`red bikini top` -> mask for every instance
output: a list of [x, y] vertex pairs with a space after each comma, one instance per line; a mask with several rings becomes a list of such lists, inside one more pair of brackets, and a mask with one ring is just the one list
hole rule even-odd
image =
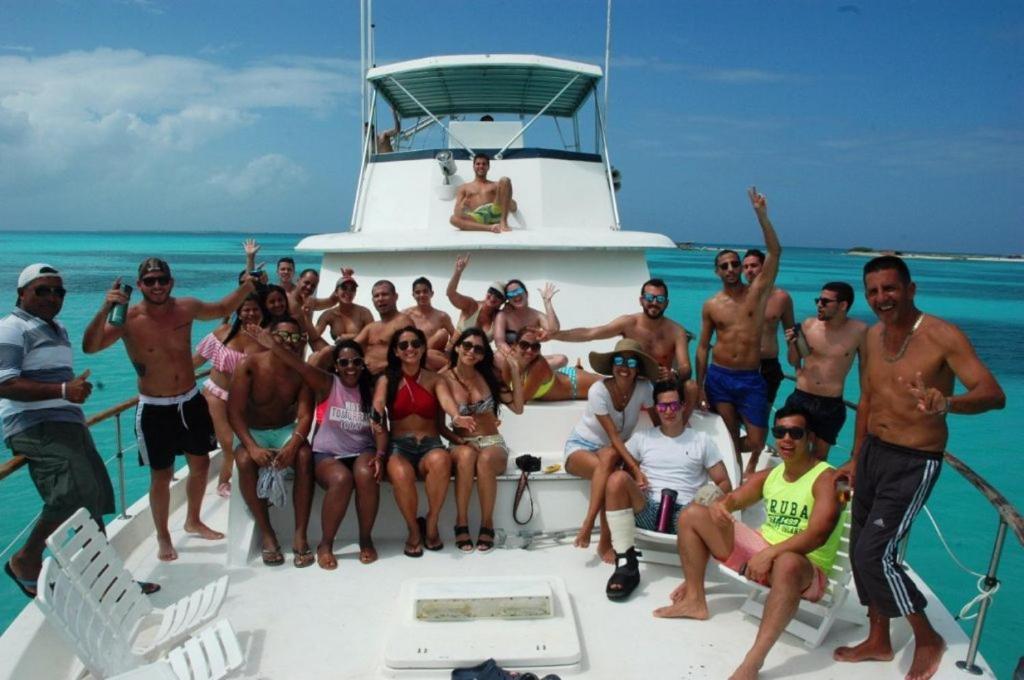
[[438, 403], [434, 395], [418, 383], [418, 372], [416, 376], [403, 375], [404, 380], [397, 391], [390, 409], [391, 420], [400, 420], [413, 414], [432, 421], [436, 415]]

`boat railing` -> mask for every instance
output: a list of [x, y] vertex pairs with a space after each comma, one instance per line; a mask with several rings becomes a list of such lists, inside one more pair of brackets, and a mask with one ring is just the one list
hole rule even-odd
[[[975, 662], [992, 597], [999, 585], [997, 574], [1008, 530], [1012, 531], [1020, 544], [1024, 548], [1024, 518], [1008, 499], [977, 472], [955, 455], [947, 451], [943, 453], [945, 462], [951, 467], [991, 504], [999, 518], [988, 568], [979, 585], [981, 591], [979, 608], [975, 621], [966, 658], [955, 663], [958, 667], [973, 674], [981, 674], [982, 670]], [[116, 458], [118, 467], [118, 492], [120, 504], [120, 517], [127, 519], [127, 507], [124, 453], [129, 449], [124, 446], [120, 416], [139, 402], [137, 396], [106, 409], [87, 418], [86, 424], [90, 427], [114, 418], [116, 445], [114, 455], [104, 463]], [[0, 464], [0, 482], [27, 464], [25, 456], [13, 455], [11, 459]], [[18, 539], [35, 522], [34, 518], [0, 554], [1, 559]], [[856, 412], [857, 405], [849, 401], [844, 401], [846, 407]], [[198, 379], [209, 374], [207, 370], [196, 374]], [[791, 375], [785, 375], [786, 379], [795, 382], [796, 378]]]

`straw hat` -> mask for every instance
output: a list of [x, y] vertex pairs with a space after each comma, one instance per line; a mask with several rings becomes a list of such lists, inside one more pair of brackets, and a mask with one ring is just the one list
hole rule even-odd
[[657, 378], [659, 371], [659, 365], [650, 355], [643, 351], [642, 345], [638, 341], [630, 339], [621, 339], [616, 344], [614, 350], [602, 353], [590, 351], [589, 360], [591, 365], [595, 372], [605, 375], [611, 375], [613, 371], [613, 357], [618, 354], [629, 353], [635, 355], [640, 361], [637, 374], [652, 380]]

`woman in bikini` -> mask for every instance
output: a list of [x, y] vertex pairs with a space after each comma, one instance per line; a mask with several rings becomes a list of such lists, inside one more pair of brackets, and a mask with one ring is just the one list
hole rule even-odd
[[[378, 423], [386, 410], [390, 434], [390, 441], [386, 464], [387, 476], [392, 485], [397, 505], [407, 525], [408, 535], [404, 552], [408, 557], [421, 557], [424, 548], [435, 551], [443, 548], [438, 529], [438, 517], [446, 495], [451, 472], [451, 459], [440, 435], [450, 436], [444, 423], [444, 414], [451, 416], [455, 425], [472, 431], [475, 426], [473, 419], [459, 414], [446, 381], [424, 367], [426, 359], [426, 339], [422, 331], [413, 326], [407, 326], [394, 333], [389, 343], [387, 354], [388, 366], [375, 387], [373, 419]], [[417, 517], [418, 497], [415, 483], [417, 478], [423, 479], [429, 508], [426, 517]]]
[[469, 553], [474, 549], [468, 526], [468, 510], [475, 475], [481, 511], [481, 521], [476, 548], [482, 552], [490, 551], [494, 545], [493, 513], [497, 492], [497, 476], [505, 472], [509, 450], [498, 429], [499, 404], [505, 404], [516, 414], [522, 413], [524, 400], [518, 366], [511, 366], [512, 388], [501, 382], [494, 363], [494, 355], [484, 333], [478, 328], [468, 328], [459, 335], [450, 354], [450, 370], [444, 374], [460, 415], [472, 417], [475, 428], [469, 431], [455, 423], [452, 453], [456, 468], [455, 492], [457, 513], [455, 530], [456, 548]]
[[[494, 334], [496, 346], [502, 358], [498, 363], [503, 363], [504, 356], [518, 340], [521, 329], [528, 326], [538, 327], [549, 333], [557, 332], [560, 328], [560, 323], [553, 307], [552, 298], [559, 291], [549, 282], [540, 292], [546, 309], [543, 313], [529, 306], [528, 292], [524, 283], [517, 279], [510, 279], [504, 289], [506, 303], [495, 321]], [[558, 368], [567, 365], [569, 359], [564, 355], [550, 355], [546, 359], [552, 368]]]
[[[485, 333], [489, 342], [493, 340], [495, 319], [502, 305], [505, 301], [504, 293], [505, 283], [500, 281], [495, 282], [488, 288], [483, 300], [478, 301], [470, 297], [460, 294], [457, 290], [462, 274], [469, 262], [469, 255], [457, 257], [453, 276], [448, 283], [446, 292], [449, 300], [453, 306], [460, 310], [460, 316], [458, 321], [455, 325], [456, 330], [460, 332], [471, 327], [479, 328]], [[450, 344], [455, 344], [453, 339]]]
[[316, 481], [325, 491], [322, 507], [322, 537], [317, 549], [317, 563], [324, 570], [333, 570], [338, 566], [334, 552], [334, 540], [348, 506], [354, 487], [359, 529], [360, 562], [367, 565], [378, 558], [371, 536], [379, 505], [379, 486], [383, 471], [387, 440], [387, 434], [380, 428], [372, 429], [370, 418], [373, 389], [371, 375], [366, 371], [362, 347], [351, 340], [342, 340], [333, 347], [330, 371], [322, 370], [305, 362], [276, 343], [267, 331], [259, 335], [260, 344], [274, 353], [277, 358], [297, 372], [315, 393], [317, 402], [325, 404], [324, 417], [312, 440], [313, 460]]
[[[624, 443], [634, 433], [641, 409], [646, 410], [654, 424], [659, 423], [654, 404], [651, 380], [658, 376], [658, 363], [643, 351], [641, 346], [636, 340], [624, 339], [618, 342], [612, 352], [601, 353], [591, 352], [588, 359], [597, 373], [611, 376], [594, 383], [588, 391], [588, 403], [583, 416], [575, 426], [565, 445], [566, 469], [570, 474], [591, 480], [591, 491], [588, 509], [574, 544], [582, 549], [588, 547], [596, 518], [603, 506], [606, 483], [612, 472], [621, 465], [633, 475], [642, 490], [646, 488], [647, 481], [636, 460], [631, 456]], [[606, 522], [602, 520], [598, 553], [605, 562], [614, 562], [614, 554]]]
[[214, 426], [215, 434], [223, 456], [220, 468], [217, 492], [221, 497], [229, 498], [231, 494], [231, 480], [234, 455], [233, 432], [228, 422], [227, 411], [228, 388], [235, 368], [245, 354], [260, 350], [259, 344], [249, 335], [239, 331], [245, 326], [252, 325], [261, 326], [269, 317], [259, 296], [253, 293], [246, 298], [236, 312], [233, 324], [223, 324], [203, 338], [196, 347], [193, 362], [195, 369], [210, 361], [212, 366], [209, 378], [204, 382], [203, 391]]
[[510, 369], [513, 364], [518, 366], [525, 401], [559, 401], [585, 399], [591, 386], [604, 377], [587, 371], [577, 366], [568, 366], [553, 370], [546, 359], [541, 353], [541, 328], [528, 326], [521, 329], [516, 343], [511, 346], [502, 367], [503, 380], [510, 386], [514, 386], [514, 380]]

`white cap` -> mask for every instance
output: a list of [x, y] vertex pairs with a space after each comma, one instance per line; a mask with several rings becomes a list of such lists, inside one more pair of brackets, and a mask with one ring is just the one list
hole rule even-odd
[[54, 276], [62, 278], [61, 273], [53, 266], [43, 263], [36, 263], [25, 267], [19, 275], [17, 287], [22, 288], [38, 278], [46, 276]]

